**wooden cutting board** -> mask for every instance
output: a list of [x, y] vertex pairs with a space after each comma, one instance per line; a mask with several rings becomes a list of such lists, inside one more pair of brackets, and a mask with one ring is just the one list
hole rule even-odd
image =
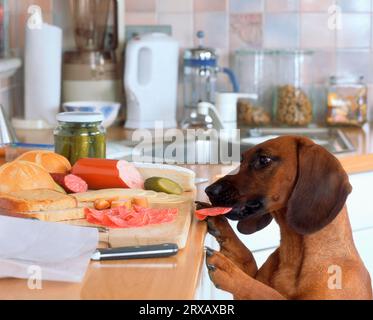
[[[136, 194], [132, 190], [131, 196], [144, 196], [148, 199], [150, 208], [179, 208], [178, 216], [174, 222], [137, 228], [125, 229], [120, 229], [104, 228], [90, 224], [85, 220], [78, 220], [65, 222], [72, 225], [91, 227], [98, 227], [100, 232], [100, 246], [114, 248], [129, 246], [134, 246], [151, 245], [167, 243], [174, 243], [178, 245], [179, 249], [185, 248], [192, 219], [192, 215], [194, 210], [194, 192], [190, 192], [186, 193], [182, 196], [171, 196], [161, 193], [157, 193], [150, 191], [142, 191]], [[80, 205], [87, 205], [89, 202], [85, 202]]]

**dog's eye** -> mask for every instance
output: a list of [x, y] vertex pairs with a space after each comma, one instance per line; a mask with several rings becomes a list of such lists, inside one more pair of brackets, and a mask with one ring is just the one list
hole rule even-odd
[[262, 155], [258, 157], [256, 162], [255, 163], [255, 167], [256, 169], [260, 169], [268, 166], [272, 163], [272, 159], [271, 158], [267, 156]]

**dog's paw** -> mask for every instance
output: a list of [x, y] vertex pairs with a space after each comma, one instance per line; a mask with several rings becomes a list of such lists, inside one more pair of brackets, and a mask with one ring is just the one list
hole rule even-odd
[[208, 228], [208, 232], [214, 237], [216, 238], [218, 242], [222, 245], [226, 239], [230, 238], [232, 234], [233, 233], [234, 233], [231, 227], [228, 222], [227, 218], [223, 216], [219, 216], [215, 217], [209, 217], [207, 221]]
[[235, 294], [235, 290], [239, 284], [235, 283], [238, 279], [242, 279], [247, 275], [228, 258], [223, 254], [219, 252], [213, 250], [209, 248], [206, 248], [206, 264], [211, 281], [213, 282], [216, 288]]

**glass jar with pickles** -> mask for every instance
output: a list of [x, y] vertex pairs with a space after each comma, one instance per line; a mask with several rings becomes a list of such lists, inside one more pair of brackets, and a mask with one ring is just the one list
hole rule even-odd
[[104, 128], [101, 124], [105, 117], [100, 113], [65, 112], [57, 115], [58, 125], [54, 132], [55, 144], [55, 152], [64, 156], [74, 165], [80, 158], [106, 158], [106, 133]]
[[328, 96], [328, 107], [327, 118], [326, 120], [329, 125], [358, 126], [362, 126], [367, 120], [367, 87], [364, 81], [364, 76], [352, 77], [338, 77], [334, 76], [329, 79]]

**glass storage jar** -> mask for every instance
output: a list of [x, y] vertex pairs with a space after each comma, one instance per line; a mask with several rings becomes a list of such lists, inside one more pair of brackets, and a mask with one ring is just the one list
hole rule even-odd
[[276, 58], [276, 51], [270, 50], [249, 50], [244, 49], [235, 51], [234, 60], [234, 70], [241, 88], [241, 93], [246, 93], [256, 98], [250, 99], [240, 99], [237, 106], [238, 122], [239, 125], [255, 127], [260, 126], [267, 126], [271, 124], [272, 120], [271, 113], [272, 115], [273, 95], [275, 86]]
[[367, 120], [367, 87], [364, 81], [364, 76], [339, 77], [333, 76], [329, 78], [328, 97], [328, 109], [326, 122], [330, 125], [345, 125], [362, 126]]
[[106, 158], [106, 136], [104, 127], [101, 124], [104, 119], [103, 114], [99, 113], [66, 112], [57, 115], [58, 125], [54, 132], [55, 144], [55, 152], [66, 157], [73, 166], [80, 158]]
[[280, 125], [291, 126], [307, 126], [312, 122], [313, 116], [312, 85], [312, 69], [311, 62], [313, 55], [313, 51], [294, 50], [296, 51], [279, 51], [277, 58], [277, 81], [274, 102], [274, 114], [275, 122]]

